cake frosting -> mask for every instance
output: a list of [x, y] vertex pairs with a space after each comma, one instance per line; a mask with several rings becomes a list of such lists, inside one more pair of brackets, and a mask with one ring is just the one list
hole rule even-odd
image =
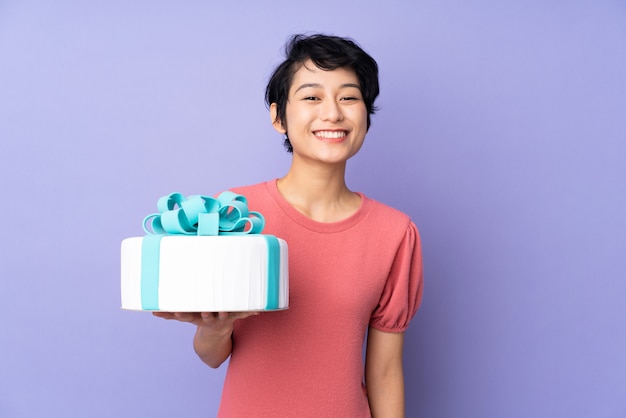
[[157, 206], [160, 211], [145, 218], [144, 223], [145, 236], [123, 239], [121, 247], [121, 300], [123, 309], [138, 310], [183, 312], [254, 311], [287, 309], [289, 302], [288, 279], [288, 249], [285, 241], [272, 235], [261, 234], [265, 222], [260, 213], [249, 211], [245, 197], [231, 192], [224, 192], [216, 198], [204, 196], [192, 196], [186, 199], [182, 194], [174, 193], [159, 199]]

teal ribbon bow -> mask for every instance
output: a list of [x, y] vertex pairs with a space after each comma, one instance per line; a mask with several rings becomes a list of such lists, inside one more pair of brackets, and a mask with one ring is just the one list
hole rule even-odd
[[[161, 197], [157, 203], [158, 212], [147, 216], [143, 223], [143, 229], [148, 234], [142, 241], [141, 298], [143, 310], [159, 310], [159, 299], [158, 294], [160, 246], [161, 239], [166, 235], [195, 235], [204, 236], [260, 234], [266, 222], [259, 212], [249, 211], [246, 197], [226, 190], [216, 198], [206, 196], [196, 195], [185, 198], [181, 193], [174, 193]], [[266, 310], [278, 309], [279, 303], [280, 249], [277, 237], [269, 235], [263, 235], [268, 247], [268, 281]]]
[[158, 213], [150, 214], [144, 219], [143, 226], [144, 231], [150, 235], [176, 234], [209, 236], [226, 235], [260, 234], [264, 227], [265, 221], [261, 213], [248, 210], [246, 197], [229, 191], [224, 191], [216, 198], [199, 195], [191, 196], [187, 198], [179, 193], [172, 193], [159, 199], [157, 203]]

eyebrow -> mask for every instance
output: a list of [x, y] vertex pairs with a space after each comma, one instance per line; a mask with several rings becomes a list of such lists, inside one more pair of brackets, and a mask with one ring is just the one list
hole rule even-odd
[[[305, 88], [323, 88], [322, 84], [316, 83], [306, 83], [301, 85], [296, 89], [294, 93], [296, 93], [301, 90]], [[360, 85], [353, 83], [345, 83], [340, 86], [340, 88], [356, 88], [360, 90]]]

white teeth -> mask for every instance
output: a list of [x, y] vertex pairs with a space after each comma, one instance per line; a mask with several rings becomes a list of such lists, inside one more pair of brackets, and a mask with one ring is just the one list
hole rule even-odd
[[316, 136], [322, 137], [325, 138], [334, 139], [343, 137], [347, 134], [346, 133], [345, 131], [319, 131], [315, 132]]

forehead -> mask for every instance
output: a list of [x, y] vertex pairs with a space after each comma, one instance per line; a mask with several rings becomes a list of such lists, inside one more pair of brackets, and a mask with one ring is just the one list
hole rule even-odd
[[294, 74], [290, 88], [290, 92], [294, 92], [303, 85], [312, 84], [319, 88], [336, 88], [345, 85], [360, 85], [358, 78], [354, 70], [347, 67], [342, 67], [332, 70], [325, 70], [318, 67], [310, 60], [307, 60], [298, 68]]

